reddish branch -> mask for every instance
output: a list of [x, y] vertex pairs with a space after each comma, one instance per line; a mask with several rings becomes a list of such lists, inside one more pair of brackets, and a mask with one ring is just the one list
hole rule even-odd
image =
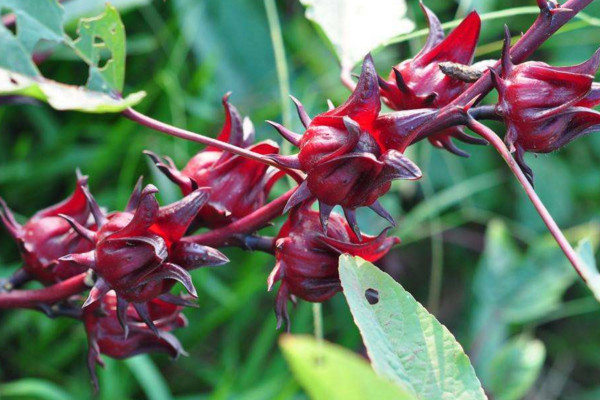
[[83, 273], [58, 283], [41, 289], [33, 290], [16, 290], [8, 292], [0, 293], [0, 309], [5, 308], [36, 308], [41, 305], [51, 305], [66, 299], [89, 289], [85, 281], [87, 273]]
[[162, 133], [187, 140], [207, 145], [216, 147], [222, 150], [275, 167], [285, 172], [299, 183], [304, 179], [298, 172], [283, 167], [274, 161], [260, 154], [221, 141], [164, 123], [138, 112], [131, 108], [129, 108], [122, 112], [122, 115], [139, 124], [145, 126]]
[[236, 245], [240, 242], [235, 236], [248, 234], [260, 229], [268, 225], [270, 221], [282, 214], [283, 210], [289, 199], [296, 190], [296, 188], [292, 188], [280, 197], [242, 218], [226, 226], [206, 232], [184, 238], [183, 240], [193, 242], [207, 246], [214, 247], [219, 247], [231, 245]]
[[471, 118], [467, 124], [469, 128], [487, 140], [497, 151], [503, 158], [521, 185], [535, 208], [550, 232], [577, 272], [586, 283], [587, 281], [583, 273], [584, 268], [579, 257], [566, 238], [540, 199], [532, 186], [519, 166], [511, 155], [508, 149], [500, 137], [495, 134], [490, 128]]

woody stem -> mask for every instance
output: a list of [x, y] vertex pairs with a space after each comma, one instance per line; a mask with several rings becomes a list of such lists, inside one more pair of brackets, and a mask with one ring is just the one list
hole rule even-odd
[[560, 229], [552, 217], [528, 180], [510, 153], [503, 141], [488, 127], [473, 119], [470, 119], [467, 126], [476, 133], [488, 141], [504, 159], [517, 179], [550, 232], [576, 271], [586, 283], [587, 280], [584, 274], [584, 267], [581, 260]]
[[251, 213], [246, 216], [223, 227], [195, 235], [183, 238], [182, 240], [213, 247], [221, 247], [235, 245], [240, 240], [235, 236], [252, 233], [265, 226], [272, 220], [282, 214], [283, 210], [289, 199], [295, 191], [297, 187], [294, 187], [278, 198]]
[[50, 305], [69, 298], [74, 295], [90, 289], [85, 282], [87, 273], [82, 273], [66, 280], [41, 289], [29, 290], [16, 290], [0, 293], [0, 309], [7, 308], [36, 308], [41, 304]]
[[261, 154], [215, 139], [183, 129], [175, 127], [154, 119], [131, 108], [129, 108], [120, 113], [125, 117], [139, 124], [160, 132], [176, 137], [187, 140], [215, 147], [228, 152], [275, 167], [283, 171], [292, 177], [299, 183], [303, 180], [302, 176], [296, 171], [285, 168], [281, 166], [277, 163]]

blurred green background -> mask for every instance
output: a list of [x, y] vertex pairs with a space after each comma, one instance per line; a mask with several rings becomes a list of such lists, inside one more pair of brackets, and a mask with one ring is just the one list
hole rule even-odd
[[[457, 337], [471, 356], [487, 389], [498, 385], [486, 362], [499, 353], [508, 338], [538, 338], [546, 346], [546, 358], [526, 399], [600, 399], [600, 314], [597, 303], [569, 271], [562, 256], [545, 236], [544, 226], [492, 148], [470, 146], [470, 159], [461, 159], [420, 142], [407, 153], [425, 171], [423, 181], [395, 183], [383, 203], [400, 222], [396, 232], [404, 241], [379, 264], [433, 312]], [[233, 91], [232, 102], [256, 123], [258, 140], [280, 138], [263, 120], [282, 120], [282, 107], [268, 20], [262, 0], [119, 0], [112, 3], [120, 8], [128, 36], [126, 93], [145, 89], [149, 96], [136, 108], [154, 118], [201, 133], [216, 134], [224, 118], [220, 100], [225, 91]], [[204, 399], [306, 399], [292, 376], [278, 348], [273, 311], [274, 293], [266, 293], [266, 278], [275, 261], [268, 255], [227, 249], [230, 265], [193, 272], [194, 282], [200, 294], [199, 308], [185, 311], [191, 325], [175, 333], [191, 355], [172, 362], [164, 356], [142, 356], [122, 363], [106, 358], [106, 368], [100, 371], [101, 399], [151, 398]], [[139, 174], [158, 186], [163, 205], [178, 198], [180, 192], [153, 169], [141, 152], [146, 149], [171, 156], [180, 167], [201, 147], [142, 128], [118, 116], [55, 112], [47, 106], [16, 106], [0, 107], [0, 195], [23, 218], [65, 197], [74, 187], [76, 166], [90, 176], [90, 187], [100, 203], [113, 210], [123, 207]], [[36, 311], [0, 311], [0, 398], [84, 399], [92, 396], [85, 364], [86, 338], [81, 324], [66, 320], [50, 320]], [[592, 234], [593, 243], [597, 243], [600, 206], [600, 134], [583, 138], [556, 154], [527, 158], [536, 174], [536, 189], [561, 227], [580, 227], [571, 238]], [[325, 111], [327, 98], [339, 105], [349, 93], [340, 83], [337, 60], [297, 0], [277, 1], [290, 77], [291, 92], [302, 101], [311, 115]], [[533, 57], [562, 66], [586, 60], [600, 44], [600, 27], [580, 25], [553, 38]], [[341, 293], [323, 305], [325, 338], [363, 354], [362, 341]], [[536, 4], [532, 1], [467, 0], [463, 1], [429, 0], [425, 3], [445, 22], [463, 16], [474, 7], [481, 13]], [[530, 14], [483, 22], [480, 59], [497, 57], [504, 22], [515, 32], [525, 31], [535, 17]], [[87, 67], [59, 49], [40, 67], [43, 75], [66, 83], [85, 84]], [[388, 73], [390, 66], [419, 51], [423, 37], [377, 51], [375, 61], [381, 75]], [[20, 265], [17, 249], [5, 231], [0, 231], [0, 276], [7, 276]], [[292, 333], [313, 333], [311, 305], [302, 301], [292, 312]], [[101, 12], [103, 1], [73, 0], [65, 4], [70, 19]], [[358, 217], [366, 231], [373, 234], [385, 225], [363, 209]], [[511, 311], [530, 310], [529, 318], [502, 318], [500, 311], [511, 298]], [[409, 1], [409, 15], [421, 29], [425, 24], [416, 1]], [[600, 16], [600, 4], [595, 3], [586, 12]], [[489, 221], [488, 254], [482, 258]], [[526, 295], [516, 296], [514, 286], [525, 287]], [[300, 124], [294, 114], [292, 128], [300, 132]], [[283, 182], [275, 192], [286, 190]]]

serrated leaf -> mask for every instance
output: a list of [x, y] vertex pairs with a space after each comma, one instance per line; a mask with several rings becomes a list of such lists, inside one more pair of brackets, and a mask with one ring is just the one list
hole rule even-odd
[[[89, 75], [87, 87], [93, 90], [110, 93], [114, 91], [121, 92], [124, 84], [126, 47], [125, 40], [125, 29], [118, 12], [115, 7], [107, 3], [104, 13], [96, 17], [81, 19], [77, 30], [79, 36], [72, 45], [89, 67]], [[102, 56], [101, 52], [110, 51], [110, 57], [103, 66], [101, 66]]]
[[592, 292], [595, 298], [600, 302], [600, 275], [596, 263], [593, 247], [590, 241], [586, 238], [579, 242], [577, 249], [577, 252], [583, 262], [584, 268], [582, 272], [583, 277], [585, 280], [587, 285]]
[[306, 17], [316, 23], [322, 30], [332, 44], [341, 63], [343, 69], [350, 69], [370, 51], [394, 37], [412, 31], [416, 25], [406, 17], [407, 8], [405, 0], [299, 0], [306, 8]]
[[[373, 366], [376, 371], [409, 390], [419, 399], [427, 400], [448, 399], [465, 400], [486, 398], [475, 372], [461, 346], [447, 329], [406, 291], [388, 275], [373, 265], [357, 257], [342, 255], [340, 259], [340, 274], [343, 290], [356, 323], [360, 330]], [[373, 295], [368, 302], [365, 294], [368, 289], [377, 291], [378, 301], [373, 305]]]
[[0, 95], [18, 95], [30, 97], [46, 102], [54, 108], [58, 110], [73, 110], [91, 113], [99, 113], [120, 112], [127, 108], [139, 103], [145, 95], [145, 92], [136, 92], [124, 98], [116, 98], [104, 93], [92, 91], [82, 87], [67, 85], [54, 81], [42, 78], [35, 79], [0, 68]]
[[313, 400], [352, 400], [375, 399], [411, 400], [416, 398], [389, 380], [376, 374], [367, 362], [355, 354], [339, 346], [325, 342], [319, 342], [308, 336], [283, 336], [280, 340], [280, 345], [294, 375], [301, 385]]
[[0, 0], [0, 9], [7, 8], [16, 15], [16, 37], [26, 51], [31, 55], [40, 40], [59, 42], [64, 41], [64, 33], [62, 25], [64, 10], [57, 0]]
[[537, 379], [540, 373], [544, 363], [546, 353], [544, 344], [538, 340], [526, 337], [517, 337], [504, 345], [496, 354], [491, 362], [490, 371], [490, 381], [485, 387], [492, 393], [495, 400], [518, 400], [523, 398], [529, 391]]

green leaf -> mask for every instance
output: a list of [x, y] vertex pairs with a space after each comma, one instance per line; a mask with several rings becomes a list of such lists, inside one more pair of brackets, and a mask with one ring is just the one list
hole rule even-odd
[[[79, 37], [72, 44], [74, 48], [82, 58], [89, 66], [89, 76], [87, 84], [88, 88], [103, 92], [122, 91], [124, 82], [126, 46], [125, 41], [125, 29], [118, 12], [116, 8], [107, 3], [104, 13], [96, 17], [81, 19], [77, 30]], [[100, 65], [102, 60], [102, 52], [110, 51], [110, 57], [103, 66]]]
[[28, 76], [34, 77], [40, 74], [37, 68], [33, 62], [30, 55], [23, 46], [3, 24], [0, 24], [0, 54], [10, 54], [10, 57], [0, 57], [0, 68], [5, 68], [9, 70], [18, 72]]
[[299, 0], [306, 8], [306, 17], [316, 23], [322, 30], [333, 46], [342, 65], [342, 69], [350, 69], [370, 51], [396, 36], [413, 30], [415, 26], [413, 22], [406, 17], [407, 8], [405, 0], [372, 0], [367, 2], [362, 0]]
[[[525, 256], [518, 251], [505, 224], [498, 220], [490, 222], [486, 236], [486, 246], [474, 280], [474, 290], [478, 308], [489, 308], [484, 314], [493, 314], [509, 323], [525, 323], [540, 317], [557, 308], [565, 291], [577, 278], [568, 261], [552, 237], [546, 235], [532, 243]], [[569, 235], [598, 236], [598, 229], [592, 225], [582, 227], [579, 232], [572, 231]]]
[[339, 346], [325, 342], [319, 342], [310, 336], [283, 336], [280, 340], [280, 345], [295, 377], [313, 400], [352, 400], [375, 399], [411, 400], [416, 398], [397, 385], [385, 378], [376, 374], [366, 361], [355, 354]]
[[57, 0], [0, 0], [0, 8], [8, 8], [15, 14], [17, 27], [16, 32], [16, 37], [26, 51], [31, 55], [35, 47], [40, 40], [44, 40], [56, 42], [62, 42], [64, 39], [64, 33], [62, 25], [64, 10]]
[[[340, 274], [343, 290], [356, 323], [360, 330], [373, 366], [376, 371], [388, 377], [414, 393], [417, 398], [426, 400], [447, 399], [486, 399], [485, 395], [467, 356], [452, 334], [406, 291], [388, 275], [373, 265], [357, 257], [342, 255], [340, 259]], [[366, 290], [377, 291], [378, 302], [371, 304], [366, 297]]]
[[0, 95], [20, 95], [34, 98], [48, 103], [54, 108], [58, 110], [73, 110], [91, 113], [98, 113], [119, 112], [140, 102], [145, 95], [145, 92], [138, 92], [131, 94], [125, 98], [116, 98], [104, 93], [96, 92], [80, 87], [67, 85], [54, 81], [42, 78], [35, 79], [0, 68]]
[[0, 68], [5, 68], [29, 76], [38, 76], [40, 73], [31, 58], [35, 48], [40, 40], [62, 42], [65, 37], [62, 26], [63, 10], [57, 0], [0, 0], [0, 10], [8, 10], [16, 16], [16, 36], [2, 24], [0, 24], [0, 54], [7, 54], [11, 56], [0, 57]]
[[592, 244], [588, 239], [584, 239], [578, 243], [577, 252], [583, 262], [584, 268], [582, 272], [583, 277], [585, 280], [587, 285], [590, 289], [597, 300], [600, 301], [600, 274], [597, 267]]
[[[538, 320], [553, 311], [559, 309], [566, 289], [577, 280], [577, 276], [567, 259], [551, 236], [546, 234], [531, 244], [526, 254], [521, 253], [505, 225], [501, 220], [491, 220], [486, 233], [485, 249], [478, 266], [473, 283], [474, 303], [470, 332], [473, 341], [471, 352], [477, 372], [483, 383], [487, 385], [493, 378], [491, 367], [491, 361], [504, 344], [508, 337], [509, 324], [522, 324]], [[566, 232], [567, 237], [592, 237], [596, 243], [599, 233], [597, 225], [591, 224], [578, 227]]]
[[[106, 2], [105, 0], [70, 0], [63, 5], [65, 12], [65, 18], [64, 16], [65, 25], [69, 26], [72, 23], [76, 23], [81, 18], [87, 17], [99, 14], [104, 10]], [[131, 10], [151, 4], [151, 0], [111, 0], [110, 4], [118, 10], [121, 15]]]
[[537, 379], [542, 369], [544, 362], [546, 353], [544, 344], [538, 340], [525, 337], [518, 337], [505, 344], [495, 356], [491, 362], [490, 371], [490, 382], [486, 386], [493, 395], [494, 400], [518, 400], [523, 398], [529, 391]]
[[37, 379], [22, 379], [17, 381], [6, 383], [0, 385], [0, 397], [3, 398], [37, 399], [50, 400], [72, 400], [71, 396], [58, 386], [48, 381]]
[[167, 400], [172, 398], [168, 385], [158, 369], [154, 364], [148, 355], [141, 355], [125, 360], [125, 363], [141, 386], [148, 399], [153, 400]]

